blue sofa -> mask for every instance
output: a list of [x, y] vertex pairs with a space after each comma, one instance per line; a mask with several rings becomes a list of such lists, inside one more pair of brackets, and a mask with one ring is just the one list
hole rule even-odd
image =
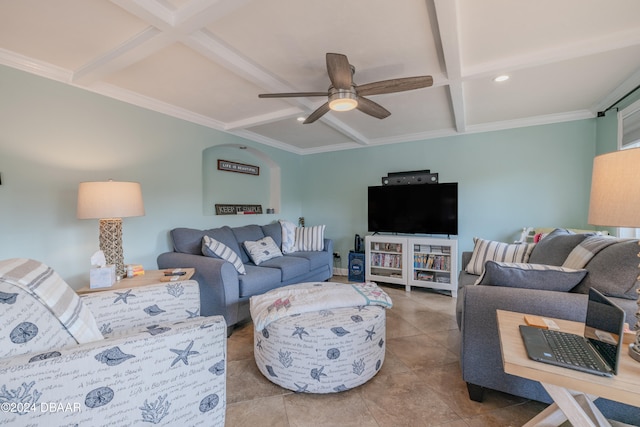
[[[267, 236], [272, 238], [278, 247], [282, 248], [282, 229], [279, 221], [264, 226], [252, 225], [231, 228], [227, 226], [206, 230], [200, 230], [188, 228], [172, 229], [170, 233], [175, 251], [161, 254], [157, 257], [158, 268], [163, 269], [168, 268], [191, 267], [195, 268], [194, 279], [200, 284], [202, 316], [223, 315], [228, 325], [228, 336], [232, 332], [234, 325], [250, 319], [249, 304], [250, 297], [286, 285], [311, 281], [325, 281], [333, 276], [333, 241], [325, 238], [323, 251], [313, 251], [295, 252], [267, 260], [259, 265], [253, 263], [244, 248], [243, 241], [257, 241]], [[202, 239], [206, 235], [222, 243], [234, 251], [240, 257], [247, 274], [240, 274], [231, 263], [220, 258], [204, 256], [202, 250]]]

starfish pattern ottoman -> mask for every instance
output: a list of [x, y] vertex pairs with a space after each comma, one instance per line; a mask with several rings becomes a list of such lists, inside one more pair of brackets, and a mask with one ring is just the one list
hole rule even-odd
[[[386, 307], [391, 307], [391, 302], [387, 295], [374, 284], [349, 285], [329, 282], [294, 285], [272, 291], [278, 296], [272, 304], [271, 311], [293, 312], [279, 317], [265, 325], [254, 319], [254, 353], [256, 364], [263, 375], [273, 383], [297, 392], [318, 393], [330, 393], [343, 391], [359, 386], [373, 377], [379, 370], [384, 362], [385, 348]], [[312, 305], [308, 310], [289, 310], [304, 298], [295, 292], [306, 290], [324, 292], [337, 296], [339, 302], [320, 309]], [[364, 286], [368, 288], [365, 292], [375, 292], [376, 302], [364, 297], [361, 304], [345, 307], [339, 306], [349, 304], [349, 298], [344, 298], [342, 291], [352, 292], [345, 287], [355, 288], [356, 292], [361, 292]], [[283, 299], [282, 289], [293, 292]], [[254, 314], [255, 305], [252, 298], [252, 318]]]

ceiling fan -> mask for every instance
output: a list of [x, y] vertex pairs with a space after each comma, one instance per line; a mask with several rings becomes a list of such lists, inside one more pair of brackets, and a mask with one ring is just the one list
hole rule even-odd
[[356, 85], [353, 81], [353, 76], [355, 69], [349, 62], [345, 55], [336, 53], [326, 53], [327, 70], [331, 84], [327, 92], [306, 92], [288, 93], [258, 94], [259, 98], [311, 97], [320, 96], [328, 96], [328, 101], [311, 113], [303, 123], [308, 124], [313, 123], [329, 111], [348, 111], [355, 108], [367, 114], [380, 119], [388, 117], [391, 113], [380, 105], [366, 98], [366, 96], [399, 92], [429, 87], [433, 84], [433, 78], [429, 76], [421, 76], [393, 79], [369, 83], [362, 85]]

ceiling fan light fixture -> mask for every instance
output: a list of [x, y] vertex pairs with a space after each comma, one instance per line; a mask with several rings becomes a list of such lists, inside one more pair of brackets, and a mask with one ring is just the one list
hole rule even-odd
[[355, 109], [358, 105], [357, 97], [356, 96], [355, 91], [352, 87], [350, 90], [337, 89], [339, 90], [331, 89], [329, 97], [329, 108], [334, 111], [349, 111]]

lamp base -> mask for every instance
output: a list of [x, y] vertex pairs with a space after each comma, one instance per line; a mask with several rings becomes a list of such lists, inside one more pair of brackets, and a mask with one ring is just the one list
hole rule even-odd
[[116, 267], [116, 275], [118, 279], [124, 277], [124, 262], [122, 244], [122, 218], [109, 218], [107, 219], [100, 219], [99, 224], [100, 229], [99, 240], [99, 244], [100, 248], [104, 253], [107, 264], [114, 264]]
[[631, 357], [633, 359], [638, 362], [640, 362], [640, 348], [633, 343], [629, 345], [629, 354]]

